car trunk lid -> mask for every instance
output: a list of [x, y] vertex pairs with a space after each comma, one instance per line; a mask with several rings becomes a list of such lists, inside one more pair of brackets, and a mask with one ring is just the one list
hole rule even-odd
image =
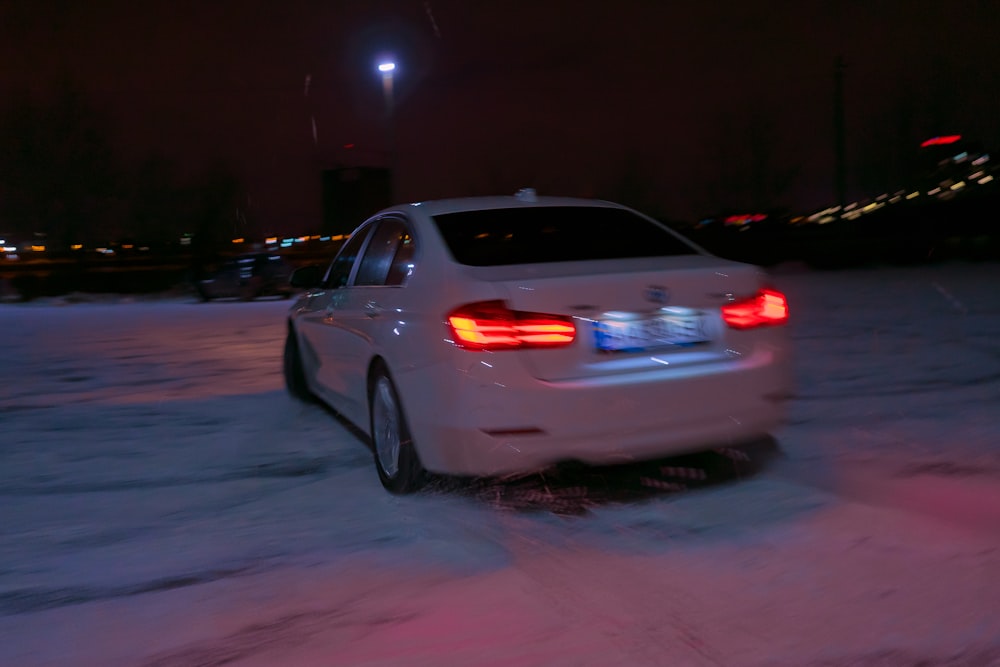
[[566, 347], [516, 350], [509, 353], [519, 355], [529, 372], [538, 380], [557, 381], [602, 377], [648, 370], [662, 370], [664, 366], [688, 367], [717, 362], [725, 358], [734, 333], [721, 321], [720, 306], [735, 299], [752, 295], [761, 285], [761, 271], [756, 267], [704, 255], [682, 256], [466, 268], [470, 278], [494, 283], [511, 310], [573, 317], [577, 332], [574, 342]]

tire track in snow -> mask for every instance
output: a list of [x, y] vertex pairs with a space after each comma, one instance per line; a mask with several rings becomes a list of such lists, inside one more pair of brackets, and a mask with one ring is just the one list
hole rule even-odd
[[785, 462], [772, 468], [771, 474], [789, 481], [805, 484], [844, 499], [870, 505], [894, 508], [963, 528], [988, 538], [1000, 538], [1000, 481], [995, 471], [973, 470], [955, 464], [935, 463], [899, 469], [893, 469], [884, 464], [867, 467], [856, 464], [840, 464], [834, 469], [817, 469], [815, 462]]
[[[616, 654], [627, 658], [627, 664], [643, 665], [670, 664], [721, 666], [726, 664], [725, 658], [712, 648], [701, 627], [691, 620], [691, 615], [700, 605], [685, 591], [660, 580], [641, 567], [648, 562], [644, 559], [635, 561], [596, 552], [581, 545], [564, 548], [530, 538], [524, 530], [512, 526], [510, 547], [514, 557], [514, 567], [535, 584], [534, 594], [566, 620], [566, 626], [581, 625], [603, 627], [605, 640], [617, 648]], [[599, 572], [607, 576], [594, 577]]]

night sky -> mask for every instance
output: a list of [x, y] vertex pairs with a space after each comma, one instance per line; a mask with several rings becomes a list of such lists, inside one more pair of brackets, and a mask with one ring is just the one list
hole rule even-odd
[[543, 193], [623, 198], [661, 216], [685, 219], [754, 204], [763, 192], [770, 203], [798, 210], [823, 206], [834, 200], [833, 77], [835, 58], [841, 53], [847, 64], [845, 85], [850, 193], [875, 196], [924, 137], [957, 132], [994, 148], [1000, 145], [1000, 1], [950, 3], [921, 0], [807, 0], [672, 2], [650, 0], [505, 2], [483, 0], [257, 1], [94, 2], [1, 0], [0, 9], [0, 89], [5, 97], [24, 89], [42, 99], [70, 80], [111, 120], [117, 148], [131, 160], [159, 150], [192, 172], [221, 159], [233, 165], [246, 187], [251, 213], [261, 225], [280, 234], [318, 230], [321, 214], [320, 169], [338, 166], [385, 163], [388, 147], [381, 80], [374, 67], [381, 52], [397, 60], [394, 100], [399, 200], [506, 192], [530, 184]]

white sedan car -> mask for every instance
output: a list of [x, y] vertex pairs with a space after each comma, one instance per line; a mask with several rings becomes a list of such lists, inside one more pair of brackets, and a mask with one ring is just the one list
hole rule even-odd
[[308, 289], [290, 309], [284, 363], [287, 386], [295, 397], [321, 400], [369, 436], [380, 481], [392, 493], [417, 490], [431, 473], [483, 476], [530, 472], [568, 459], [591, 464], [613, 464], [739, 444], [764, 436], [782, 422], [792, 383], [787, 303], [784, 295], [767, 285], [760, 268], [713, 257], [660, 223], [629, 208], [603, 201], [538, 196], [530, 189], [511, 196], [428, 201], [386, 208], [359, 226], [327, 267], [304, 267], [293, 274], [292, 285]]

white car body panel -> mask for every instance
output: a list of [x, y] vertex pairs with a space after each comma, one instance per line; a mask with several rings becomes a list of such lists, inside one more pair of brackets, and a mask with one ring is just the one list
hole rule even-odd
[[[474, 267], [455, 262], [430, 217], [445, 212], [542, 205], [618, 207], [605, 202], [546, 197], [528, 204], [507, 196], [433, 202], [389, 208], [371, 219], [404, 215], [416, 241], [417, 253], [405, 286], [354, 286], [311, 290], [298, 301], [290, 314], [310, 389], [363, 431], [369, 432], [368, 374], [374, 360], [383, 360], [394, 379], [421, 463], [431, 472], [467, 475], [497, 475], [535, 470], [563, 460], [615, 463], [738, 444], [766, 434], [781, 424], [793, 383], [788, 327], [776, 325], [740, 331], [724, 325], [719, 307], [737, 298], [752, 296], [765, 282], [759, 268], [699, 254], [633, 259]], [[460, 305], [498, 299], [506, 301], [515, 310], [572, 315], [578, 333], [571, 346], [554, 349], [475, 351], [454, 344], [446, 315]], [[710, 343], [642, 353], [606, 353], [594, 348], [593, 321], [611, 310], [647, 314], [664, 306], [643, 296], [648, 286], [665, 287], [669, 305], [701, 312]]]

